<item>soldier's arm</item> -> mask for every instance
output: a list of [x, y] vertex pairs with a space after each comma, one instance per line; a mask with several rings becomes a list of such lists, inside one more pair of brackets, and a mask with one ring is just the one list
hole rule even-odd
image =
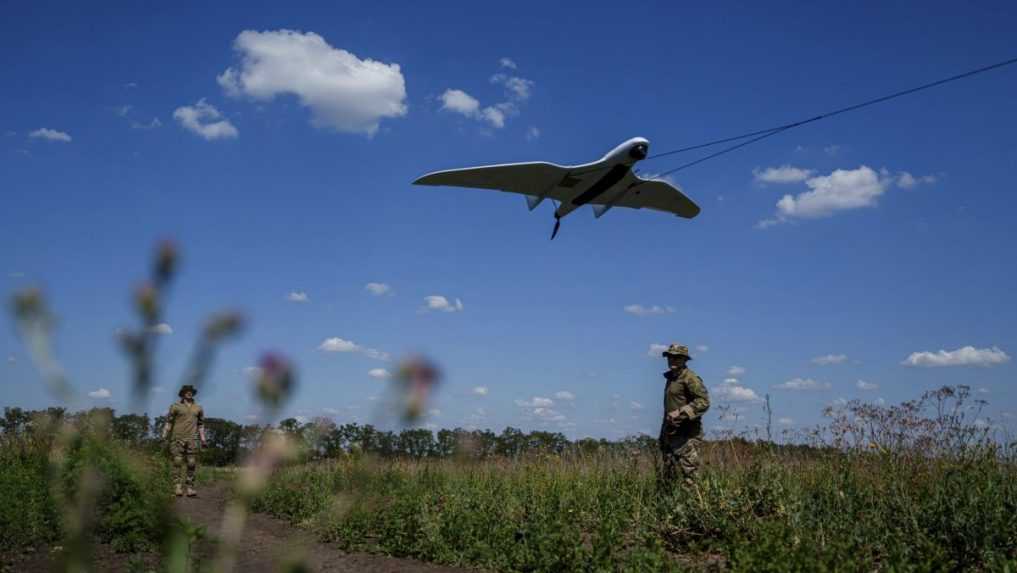
[[174, 405], [171, 405], [167, 414], [166, 420], [163, 426], [162, 434], [162, 438], [165, 439], [169, 436], [175, 417], [175, 412]]
[[688, 386], [692, 399], [688, 405], [693, 415], [689, 418], [697, 418], [703, 415], [710, 407], [710, 402], [708, 392], [705, 385], [702, 380], [698, 375], [694, 375]]
[[204, 415], [203, 408], [199, 407], [197, 415], [197, 422], [200, 440], [203, 445], [206, 441], [205, 433], [204, 420]]

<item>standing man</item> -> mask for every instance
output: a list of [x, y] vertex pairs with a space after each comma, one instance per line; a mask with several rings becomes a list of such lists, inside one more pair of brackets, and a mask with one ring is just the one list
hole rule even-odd
[[687, 346], [672, 343], [661, 355], [667, 359], [669, 369], [664, 374], [666, 381], [664, 400], [664, 417], [659, 439], [663, 462], [663, 482], [670, 484], [675, 480], [680, 472], [686, 484], [691, 485], [696, 478], [700, 462], [699, 453], [703, 433], [701, 416], [709, 409], [709, 396], [702, 379], [685, 365], [691, 359]]
[[[186, 496], [195, 497], [194, 480], [197, 463], [198, 443], [204, 446], [206, 441], [203, 420], [204, 415], [202, 407], [194, 401], [197, 390], [190, 384], [181, 387], [178, 395], [181, 399], [170, 406], [163, 432], [163, 438], [170, 438], [170, 450], [173, 460], [174, 470], [175, 496], [184, 495], [184, 486], [186, 482]], [[184, 466], [186, 461], [186, 475]]]

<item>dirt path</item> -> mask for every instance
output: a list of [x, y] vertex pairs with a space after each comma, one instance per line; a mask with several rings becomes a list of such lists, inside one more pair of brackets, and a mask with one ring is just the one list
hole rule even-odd
[[[329, 545], [318, 542], [313, 535], [278, 519], [262, 514], [254, 514], [249, 517], [239, 551], [235, 572], [242, 573], [274, 573], [283, 559], [300, 556], [314, 572], [443, 573], [462, 573], [469, 570], [434, 565], [411, 560], [373, 555], [344, 553]], [[203, 526], [206, 531], [205, 538], [196, 544], [195, 559], [200, 569], [210, 564], [215, 554], [215, 545], [220, 529], [224, 509], [228, 500], [228, 489], [225, 483], [220, 482], [199, 487], [197, 498], [176, 498], [175, 503], [176, 512], [194, 525]], [[100, 545], [94, 548], [95, 570], [104, 572], [159, 571], [157, 554], [133, 556], [114, 553], [109, 546]], [[0, 555], [0, 573], [11, 571], [56, 571], [57, 560], [51, 548], [37, 548], [17, 555]]]

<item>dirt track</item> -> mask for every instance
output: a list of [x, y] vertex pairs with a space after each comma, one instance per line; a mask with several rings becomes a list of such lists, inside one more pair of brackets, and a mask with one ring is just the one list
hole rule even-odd
[[[240, 548], [235, 572], [266, 573], [278, 571], [278, 562], [288, 556], [301, 556], [312, 571], [331, 572], [360, 572], [365, 571], [386, 573], [411, 572], [446, 573], [467, 571], [463, 569], [438, 566], [411, 560], [363, 554], [346, 554], [316, 540], [313, 535], [269, 516], [254, 513], [248, 521]], [[205, 538], [198, 543], [194, 553], [200, 568], [211, 562], [228, 494], [226, 486], [220, 482], [200, 487], [198, 498], [178, 498], [175, 503], [178, 514], [206, 530]], [[18, 556], [4, 555], [0, 560], [7, 571], [51, 571], [57, 562], [45, 548]], [[98, 546], [95, 552], [95, 571], [125, 572], [133, 570], [129, 564], [131, 556], [114, 554], [107, 546]], [[156, 555], [145, 555], [140, 558], [146, 564], [145, 570], [158, 570]]]

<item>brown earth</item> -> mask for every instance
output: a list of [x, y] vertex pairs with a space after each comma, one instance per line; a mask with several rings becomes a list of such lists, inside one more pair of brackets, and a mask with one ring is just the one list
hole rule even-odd
[[[468, 570], [441, 566], [405, 559], [365, 554], [344, 553], [329, 545], [319, 542], [312, 534], [273, 517], [261, 514], [252, 514], [248, 519], [240, 547], [235, 571], [247, 573], [265, 573], [278, 571], [279, 562], [286, 559], [301, 558], [311, 571], [321, 572], [440, 573], [464, 572]], [[177, 498], [175, 504], [178, 514], [196, 526], [205, 527], [206, 534], [196, 545], [194, 559], [199, 568], [212, 562], [216, 541], [228, 496], [228, 486], [220, 482], [198, 487], [198, 498]], [[95, 548], [95, 570], [105, 572], [158, 571], [158, 556], [153, 554], [131, 556], [114, 553], [109, 546], [100, 545]], [[56, 571], [58, 548], [45, 548], [23, 552], [17, 555], [0, 555], [1, 571]]]

